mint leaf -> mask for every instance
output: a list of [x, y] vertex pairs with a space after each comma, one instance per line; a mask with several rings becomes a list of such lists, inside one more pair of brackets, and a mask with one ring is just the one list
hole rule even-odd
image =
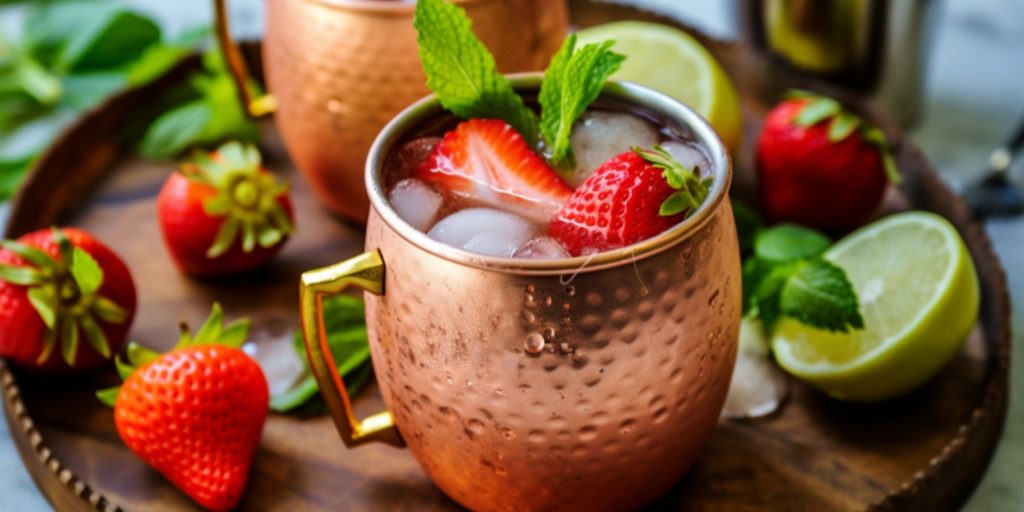
[[139, 58], [148, 46], [159, 42], [161, 37], [160, 29], [153, 21], [134, 12], [125, 10], [111, 11], [104, 17], [89, 16], [80, 20], [81, 26], [71, 34], [70, 38], [63, 47], [56, 64], [57, 69], [79, 72], [113, 68], [126, 65]]
[[817, 258], [799, 263], [782, 288], [779, 297], [779, 309], [782, 314], [795, 319], [806, 325], [826, 330], [845, 332], [853, 328], [863, 328], [864, 323], [859, 311], [857, 296], [844, 271], [839, 267], [821, 258]]
[[461, 118], [497, 118], [508, 122], [532, 147], [537, 141], [537, 120], [535, 115], [515, 92], [509, 80], [498, 72], [494, 59], [483, 44], [473, 33], [470, 20], [462, 8], [442, 0], [418, 0], [413, 22], [418, 34], [419, 54], [429, 88], [435, 92], [442, 106]]
[[764, 224], [759, 214], [746, 204], [740, 201], [732, 200], [732, 209], [737, 230], [740, 249], [742, 254], [750, 254], [753, 250], [756, 237], [763, 228]]
[[72, 255], [72, 260], [70, 270], [73, 277], [82, 295], [93, 295], [100, 287], [103, 281], [104, 275], [102, 270], [94, 258], [86, 251], [78, 247], [74, 247]]
[[763, 266], [759, 269], [760, 273], [760, 278], [754, 287], [752, 294], [751, 314], [762, 319], [762, 324], [767, 333], [771, 333], [774, 329], [776, 322], [783, 313], [779, 304], [781, 294], [788, 280], [794, 272], [794, 264], [780, 264], [761, 261]]
[[[368, 344], [363, 300], [353, 296], [342, 295], [325, 299], [323, 303], [323, 315], [328, 345], [338, 369], [339, 374], [343, 376], [349, 395], [354, 396], [367, 379], [370, 367], [369, 363], [370, 353]], [[295, 410], [317, 396], [318, 386], [315, 379], [307, 368], [307, 375], [291, 389], [278, 395], [271, 397], [270, 409], [279, 412], [285, 412]], [[301, 331], [296, 331], [294, 339], [294, 347], [301, 361], [307, 362], [306, 351]]]
[[552, 59], [545, 72], [538, 99], [542, 109], [540, 131], [550, 153], [549, 161], [558, 169], [571, 169], [575, 167], [575, 160], [572, 153], [571, 140], [572, 127], [576, 120], [599, 95], [608, 77], [618, 69], [625, 57], [609, 50], [615, 41], [608, 41], [598, 44], [588, 44], [576, 50], [576, 34], [571, 34], [565, 40], [562, 46]]
[[785, 262], [818, 256], [826, 251], [831, 243], [829, 239], [818, 231], [790, 224], [780, 224], [772, 228], [760, 231], [755, 238], [754, 245], [754, 254], [759, 258], [770, 261]]

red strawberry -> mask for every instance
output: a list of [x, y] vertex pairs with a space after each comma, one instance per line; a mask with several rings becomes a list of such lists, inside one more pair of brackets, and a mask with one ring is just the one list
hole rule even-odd
[[846, 111], [835, 100], [803, 93], [780, 103], [767, 116], [757, 147], [760, 199], [765, 216], [772, 222], [793, 222], [835, 233], [849, 231], [865, 223], [879, 206], [889, 181], [898, 182], [899, 177], [882, 132]]
[[94, 368], [100, 365], [123, 345], [135, 314], [137, 297], [135, 286], [128, 268], [117, 255], [85, 231], [72, 228], [59, 230], [55, 228], [37, 231], [22, 236], [17, 242], [7, 241], [0, 242], [0, 355], [27, 366], [57, 371]]
[[417, 172], [418, 178], [437, 184], [443, 189], [485, 204], [515, 211], [526, 216], [547, 220], [574, 192], [556, 172], [529, 147], [525, 140], [509, 124], [497, 119], [472, 119], [461, 123], [446, 134]]
[[223, 327], [221, 308], [215, 304], [210, 317], [193, 339], [186, 331], [172, 352], [161, 355], [132, 343], [128, 351], [129, 365], [118, 360], [118, 369], [125, 381], [121, 387], [98, 392], [100, 399], [114, 406], [115, 425], [122, 440], [140, 458], [206, 509], [216, 511], [230, 510], [237, 505], [245, 489], [252, 460], [258, 447], [268, 408], [268, 384], [260, 366], [238, 348], [248, 336], [249, 326], [247, 320]]
[[650, 151], [636, 149], [625, 152], [605, 162], [576, 189], [569, 201], [557, 214], [549, 226], [549, 235], [560, 241], [572, 255], [620, 248], [647, 239], [663, 232], [678, 223], [702, 204], [707, 195], [711, 178], [701, 179], [695, 172], [685, 169], [666, 151], [659, 146]]
[[199, 155], [195, 163], [187, 164], [168, 178], [158, 196], [158, 214], [166, 246], [177, 265], [186, 273], [197, 276], [214, 276], [245, 272], [263, 265], [276, 255], [294, 229], [292, 206], [287, 192], [288, 188], [262, 167], [259, 152], [253, 147], [229, 142], [210, 155]]

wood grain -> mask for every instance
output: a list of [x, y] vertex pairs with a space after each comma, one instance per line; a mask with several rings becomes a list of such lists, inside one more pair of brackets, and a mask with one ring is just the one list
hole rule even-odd
[[[935, 211], [949, 218], [963, 234], [976, 263], [984, 297], [979, 322], [965, 349], [936, 379], [906, 397], [873, 406], [835, 402], [798, 383], [782, 412], [761, 420], [722, 422], [693, 470], [652, 508], [671, 510], [953, 510], [967, 497], [987, 465], [1005, 418], [1009, 348], [1009, 305], [1004, 274], [982, 229], [970, 217], [962, 201], [945, 186], [918, 149], [880, 118], [892, 138], [905, 179], [897, 198], [911, 207]], [[177, 274], [163, 250], [156, 225], [154, 196], [173, 164], [129, 158], [116, 131], [129, 111], [178, 78], [194, 61], [147, 91], [128, 92], [81, 120], [40, 162], [15, 206], [8, 237], [59, 222], [85, 227], [107, 242], [130, 264], [140, 288], [140, 308], [131, 338], [157, 348], [171, 346], [179, 319], [200, 323], [214, 300], [221, 301], [231, 316], [251, 316], [257, 330], [297, 325], [297, 278], [301, 271], [360, 253], [362, 232], [326, 214], [297, 176], [269, 124], [264, 148], [269, 165], [293, 182], [299, 231], [273, 266], [258, 275], [215, 281], [194, 281]], [[81, 378], [42, 379], [9, 368], [0, 360], [0, 378], [7, 421], [27, 467], [47, 498], [60, 510], [193, 510], [196, 505], [133, 456], [119, 441], [110, 412], [93, 399], [92, 391], [115, 381], [113, 373]], [[346, 451], [327, 417], [270, 416], [242, 510], [450, 510], [458, 507], [432, 486], [408, 452], [377, 444]], [[815, 87], [807, 79], [771, 69], [766, 60], [739, 44], [726, 44], [700, 37], [725, 66], [740, 90], [745, 114], [745, 145], [737, 159], [736, 192], [742, 195], [752, 187], [751, 146], [768, 101], [789, 85]], [[626, 7], [577, 0], [570, 3], [575, 24], [584, 26], [621, 18], [666, 20]], [[382, 409], [375, 386], [362, 392], [354, 404], [361, 415]]]

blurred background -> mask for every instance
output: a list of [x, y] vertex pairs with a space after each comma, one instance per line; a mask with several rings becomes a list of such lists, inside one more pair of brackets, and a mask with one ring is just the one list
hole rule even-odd
[[[44, 66], [20, 61], [19, 50], [30, 40], [43, 42], [63, 31], [87, 33], [95, 11], [85, 16], [81, 10], [51, 17], [46, 24], [26, 23], [31, 6], [5, 1], [0, 9], [0, 55], [8, 68], [0, 82], [0, 224], [5, 220], [6, 205], [32, 159], [66, 125], [107, 96], [133, 84], [146, 83], [210, 37], [211, 2], [204, 0], [155, 1], [151, 0], [109, 0], [94, 5], [130, 6], [150, 19], [119, 19], [123, 26], [107, 45], [147, 46], [145, 53], [104, 52], [112, 61], [83, 56], [35, 56]], [[933, 29], [919, 53], [926, 63], [920, 96], [921, 114], [911, 128], [912, 136], [956, 191], [978, 180], [986, 170], [989, 153], [1003, 142], [1024, 118], [1024, 88], [1021, 71], [1024, 67], [1024, 0], [900, 0], [906, 4], [923, 5], [934, 13]], [[1019, 484], [1024, 471], [1024, 405], [1019, 394], [1013, 392], [1004, 437], [987, 474], [965, 509], [980, 511], [1024, 511], [1024, 487]], [[621, 0], [681, 19], [717, 38], [734, 39], [741, 36], [736, 2], [723, 0]], [[1014, 217], [988, 220], [985, 224], [1008, 274], [1014, 304], [1014, 341], [1017, 352], [1022, 349], [1021, 329], [1024, 311], [1019, 298], [1024, 290], [1024, 219]], [[5, 424], [0, 423], [0, 510], [45, 510], [50, 508], [30, 480], [10, 440]], [[135, 127], [141, 132], [140, 153], [161, 157], [171, 147], [217, 136], [219, 130], [246, 133], [245, 119], [232, 100], [217, 123], [192, 122], [193, 130], [154, 131], [152, 125]], [[216, 104], [224, 90], [232, 94], [230, 81], [216, 62], [207, 64], [207, 74], [179, 97], [163, 99], [167, 112]], [[240, 39], [259, 38], [262, 29], [263, 2], [259, 0], [231, 0], [232, 32]], [[29, 108], [9, 93], [13, 81], [29, 85], [37, 107]], [[1024, 185], [1024, 158], [1019, 158], [1009, 171], [1010, 180]], [[1013, 388], [1020, 390], [1022, 365], [1019, 351], [1014, 359]], [[60, 94], [61, 88], [76, 93]]]

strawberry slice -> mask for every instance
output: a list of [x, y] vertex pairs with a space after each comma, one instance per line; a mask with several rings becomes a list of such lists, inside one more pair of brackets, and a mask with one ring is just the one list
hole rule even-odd
[[549, 234], [561, 243], [573, 256], [623, 247], [655, 236], [677, 224], [701, 205], [707, 196], [711, 182], [710, 178], [701, 178], [696, 170], [686, 169], [665, 150], [656, 144], [653, 150], [634, 149], [620, 154], [605, 162], [577, 188], [568, 202], [556, 215], [549, 225]]
[[572, 196], [573, 190], [545, 161], [532, 151], [520, 134], [508, 124], [498, 119], [472, 119], [461, 123], [453, 130], [448, 132], [416, 173], [418, 178], [431, 182], [452, 193], [486, 205], [507, 209], [545, 222]]

